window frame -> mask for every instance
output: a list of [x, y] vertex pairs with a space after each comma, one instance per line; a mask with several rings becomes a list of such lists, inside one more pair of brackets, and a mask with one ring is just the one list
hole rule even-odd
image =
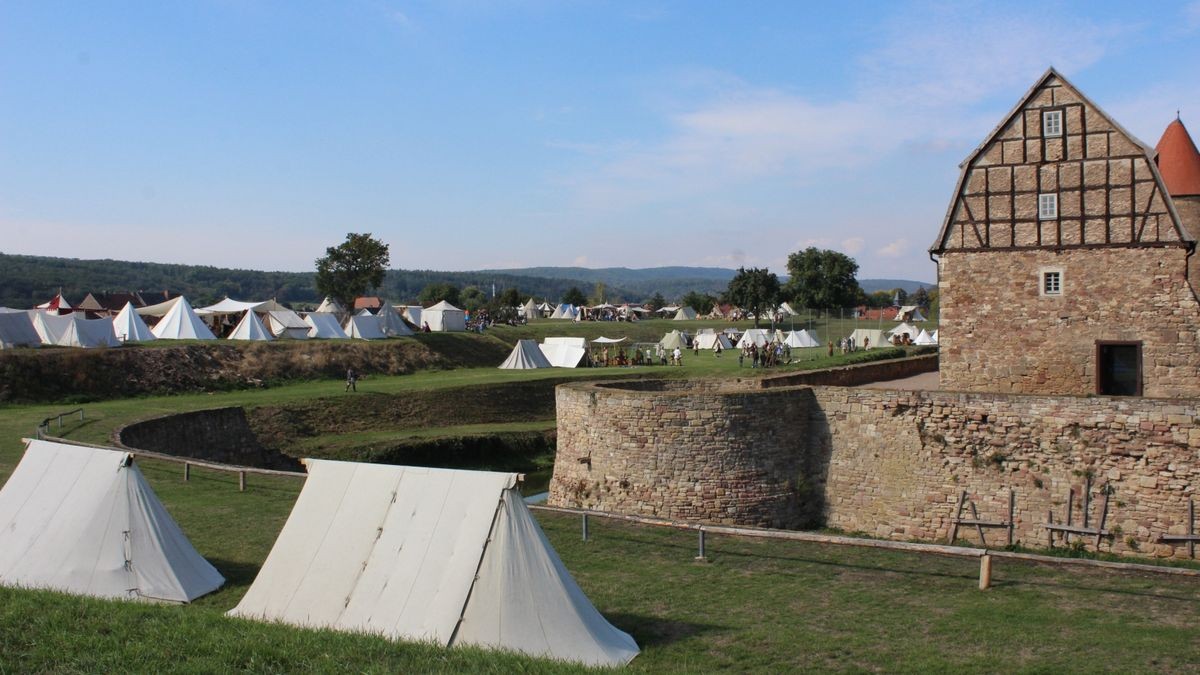
[[[1056, 298], [1065, 296], [1064, 279], [1064, 270], [1060, 267], [1046, 267], [1038, 270], [1039, 296]], [[1049, 290], [1047, 282], [1052, 276], [1056, 277], [1056, 290]]]
[[[1062, 138], [1065, 134], [1064, 122], [1065, 120], [1064, 110], [1060, 108], [1054, 108], [1052, 109], [1044, 109], [1042, 112], [1042, 136], [1045, 138]], [[1049, 131], [1049, 123], [1051, 119], [1055, 119], [1057, 123], [1057, 131], [1053, 132]]]
[[[1059, 216], [1059, 203], [1057, 191], [1052, 193], [1038, 193], [1038, 221], [1058, 220]], [[1048, 214], [1043, 204], [1052, 203], [1045, 200], [1052, 200], [1053, 210], [1053, 214]]]
[[1103, 393], [1103, 382], [1102, 353], [1104, 347], [1115, 346], [1127, 346], [1136, 348], [1136, 376], [1135, 393], [1123, 396], [1132, 396], [1140, 397], [1144, 396], [1144, 342], [1139, 340], [1095, 340], [1095, 378], [1094, 387], [1096, 395], [1105, 396], [1122, 396], [1117, 394]]

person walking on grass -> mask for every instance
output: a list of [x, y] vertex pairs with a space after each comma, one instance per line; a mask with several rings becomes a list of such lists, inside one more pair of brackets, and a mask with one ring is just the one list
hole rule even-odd
[[346, 385], [345, 392], [353, 391], [357, 392], [356, 385], [358, 378], [358, 374], [353, 367], [348, 367], [346, 374]]

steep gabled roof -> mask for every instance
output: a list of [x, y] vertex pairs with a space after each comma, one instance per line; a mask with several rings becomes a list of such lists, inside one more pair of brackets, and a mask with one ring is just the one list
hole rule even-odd
[[1173, 196], [1187, 196], [1200, 195], [1200, 153], [1181, 120], [1177, 118], [1168, 125], [1156, 147], [1158, 155], [1158, 167], [1168, 192]]
[[[1025, 110], [1031, 100], [1050, 79], [1054, 78], [1069, 88], [1083, 103], [1144, 152], [1151, 170], [1159, 184], [1163, 185], [1163, 179], [1158, 170], [1157, 161], [1157, 151], [1127, 130], [1053, 67], [1049, 67], [1045, 72], [1026, 92], [985, 138], [959, 165], [960, 175], [937, 238], [928, 251], [933, 255], [944, 251], [947, 234], [972, 165], [1014, 119]], [[1181, 241], [1194, 242], [1193, 236], [1182, 226], [1173, 204], [1168, 197], [1165, 201], [1173, 225]]]

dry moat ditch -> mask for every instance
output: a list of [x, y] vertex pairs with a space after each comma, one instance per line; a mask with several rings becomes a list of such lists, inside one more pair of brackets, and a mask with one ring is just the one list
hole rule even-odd
[[552, 379], [412, 392], [394, 395], [369, 393], [321, 398], [287, 404], [202, 410], [135, 422], [115, 431], [113, 441], [128, 447], [216, 462], [273, 469], [302, 470], [299, 459], [304, 457], [437, 467], [520, 472], [526, 474], [525, 493], [543, 492], [549, 484], [555, 452], [555, 386], [566, 379]]

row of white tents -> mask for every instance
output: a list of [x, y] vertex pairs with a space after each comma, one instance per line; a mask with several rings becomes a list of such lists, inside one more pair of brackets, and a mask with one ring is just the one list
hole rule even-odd
[[[254, 582], [229, 616], [441, 644], [490, 647], [596, 666], [623, 666], [640, 652], [632, 637], [611, 625], [587, 600], [517, 493], [517, 474], [394, 466], [306, 459], [307, 479], [291, 513]], [[225, 582], [221, 574], [199, 554], [159, 500], [128, 452], [33, 439], [0, 493], [0, 584], [11, 587], [42, 588], [88, 596], [184, 603], [214, 591]]]
[[[374, 314], [367, 310], [347, 316], [337, 303], [327, 298], [318, 309], [303, 316], [271, 300], [263, 302], [243, 302], [227, 298], [216, 304], [196, 309], [182, 296], [140, 309], [128, 304], [113, 318], [87, 319], [82, 312], [59, 315], [57, 311], [0, 309], [0, 348], [45, 345], [91, 348], [162, 339], [217, 340], [205, 318], [219, 318], [240, 314], [241, 318], [226, 339], [248, 341], [269, 341], [277, 339], [360, 339], [371, 340], [412, 335], [413, 331], [397, 309], [386, 303]], [[430, 331], [465, 331], [465, 311], [443, 302], [428, 308], [403, 307], [403, 314], [417, 327], [427, 326]], [[146, 319], [157, 320], [151, 328]]]

